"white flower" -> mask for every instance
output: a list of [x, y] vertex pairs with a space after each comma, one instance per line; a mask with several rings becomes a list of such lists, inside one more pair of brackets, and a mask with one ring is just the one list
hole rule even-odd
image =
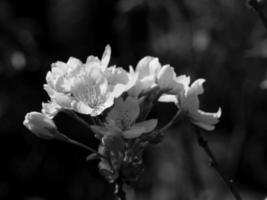
[[155, 87], [159, 87], [159, 89], [163, 92], [167, 92], [172, 94], [177, 92], [182, 87], [177, 84], [176, 80], [176, 74], [174, 70], [174, 68], [169, 65], [164, 65], [162, 66], [159, 61], [158, 58], [154, 57], [146, 56], [138, 62], [136, 69], [136, 73], [138, 77], [138, 79], [135, 85], [128, 91], [129, 95], [133, 96], [137, 96], [142, 93], [149, 91]]
[[215, 126], [219, 121], [219, 119], [221, 115], [221, 108], [219, 108], [217, 112], [213, 113], [205, 112], [199, 109], [199, 102], [198, 95], [202, 94], [204, 92], [203, 85], [205, 81], [204, 79], [198, 79], [191, 84], [191, 86], [189, 86], [190, 81], [190, 77], [188, 77], [183, 75], [181, 76], [176, 78], [177, 84], [181, 85], [182, 84], [184, 88], [185, 89], [178, 91], [180, 92], [175, 95], [171, 95], [167, 94], [162, 95], [159, 99], [159, 101], [164, 102], [173, 102], [183, 111], [187, 112], [192, 122], [193, 123], [198, 126], [204, 129], [209, 131], [214, 130]]
[[54, 134], [57, 132], [57, 128], [55, 124], [52, 119], [49, 118], [45, 115], [41, 113], [37, 112], [29, 112], [31, 113], [27, 113], [23, 122], [23, 125], [27, 128], [33, 133], [37, 136], [46, 139], [50, 139], [54, 138]]
[[97, 133], [101, 135], [114, 134], [121, 134], [124, 138], [129, 139], [130, 139], [138, 137], [144, 133], [146, 133], [150, 132], [155, 129], [155, 128], [157, 124], [157, 120], [155, 119], [148, 120], [136, 123], [135, 123], [137, 118], [138, 118], [140, 111], [138, 100], [134, 98], [130, 97], [128, 97], [125, 101], [121, 98], [117, 99], [113, 108], [107, 115], [106, 120], [105, 126], [91, 126], [93, 130]]
[[71, 103], [72, 108], [76, 111], [80, 113], [87, 114], [94, 116], [101, 114], [105, 109], [113, 105], [114, 97], [109, 87], [108, 82], [104, 74], [99, 68], [92, 66], [85, 65], [79, 72], [76, 76], [74, 76], [69, 79], [70, 83]]
[[130, 88], [135, 84], [136, 78], [121, 68], [112, 67], [108, 68], [108, 64], [110, 59], [111, 51], [110, 47], [107, 46], [104, 52], [101, 60], [93, 56], [89, 56], [85, 64], [83, 64], [80, 60], [71, 57], [67, 63], [59, 62], [52, 64], [52, 69], [48, 73], [46, 78], [47, 82], [44, 87], [53, 102], [65, 109], [72, 109], [77, 112], [84, 114], [88, 114], [92, 116], [96, 116], [102, 113], [107, 108], [113, 105], [114, 99], [120, 96], [124, 92]]

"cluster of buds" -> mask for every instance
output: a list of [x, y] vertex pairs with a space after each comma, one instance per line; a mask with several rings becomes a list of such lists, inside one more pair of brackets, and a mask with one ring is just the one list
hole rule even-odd
[[[90, 117], [95, 119], [96, 124], [89, 124], [90, 129], [99, 140], [99, 148], [93, 153], [100, 159], [99, 166], [100, 173], [110, 182], [114, 182], [119, 176], [124, 182], [129, 183], [136, 180], [142, 171], [142, 155], [145, 147], [154, 140], [174, 122], [178, 115], [182, 114], [191, 120], [191, 122], [201, 128], [209, 131], [213, 130], [221, 114], [221, 108], [215, 113], [205, 112], [199, 109], [199, 101], [198, 96], [204, 92], [203, 85], [205, 79], [199, 79], [190, 84], [190, 77], [185, 75], [177, 76], [173, 67], [169, 65], [161, 65], [158, 58], [147, 56], [140, 60], [134, 70], [130, 65], [128, 72], [124, 68], [113, 66], [109, 66], [111, 51], [110, 46], [106, 46], [105, 50], [101, 59], [93, 56], [89, 56], [84, 64], [78, 59], [71, 57], [66, 63], [62, 62], [53, 63], [51, 69], [47, 74], [44, 88], [50, 97], [51, 101], [42, 104], [42, 111], [28, 113], [25, 117], [24, 124], [31, 132], [40, 137], [46, 139], [50, 139], [54, 138], [70, 142], [71, 140], [58, 131], [53, 119], [60, 111], [69, 111], [81, 114], [85, 117]], [[160, 128], [157, 125], [159, 119], [147, 119], [152, 108], [158, 102], [174, 103], [177, 108], [177, 113], [167, 125]]]

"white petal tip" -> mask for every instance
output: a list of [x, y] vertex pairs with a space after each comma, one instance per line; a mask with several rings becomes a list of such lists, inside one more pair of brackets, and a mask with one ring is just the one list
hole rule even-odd
[[220, 118], [222, 114], [222, 110], [220, 106], [215, 116], [216, 118]]

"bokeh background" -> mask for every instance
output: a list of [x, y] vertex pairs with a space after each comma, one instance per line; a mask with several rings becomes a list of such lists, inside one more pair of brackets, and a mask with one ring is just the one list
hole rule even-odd
[[[106, 44], [110, 44], [112, 48], [111, 64], [116, 64], [127, 69], [129, 65], [135, 66], [142, 57], [149, 55], [159, 57], [162, 64], [168, 63], [174, 67], [177, 73], [190, 75], [193, 80], [201, 77], [206, 79], [205, 92], [201, 97], [201, 109], [215, 112], [220, 105], [223, 111], [221, 121], [214, 132], [204, 134], [213, 150], [223, 170], [228, 177], [233, 177], [240, 192], [245, 200], [264, 199], [267, 193], [267, 91], [259, 87], [264, 79], [267, 66], [267, 32], [254, 11], [248, 8], [244, 0], [96, 0], [0, 0], [0, 164], [0, 199], [29, 200], [97, 200], [112, 199], [113, 186], [109, 184], [98, 174], [97, 161], [85, 161], [87, 152], [77, 147], [57, 141], [46, 141], [33, 136], [22, 124], [26, 112], [41, 110], [41, 101], [47, 101], [48, 97], [43, 88], [46, 73], [50, 68], [50, 64], [58, 60], [66, 61], [71, 55], [85, 61], [88, 55], [101, 56]], [[166, 135], [162, 143], [149, 147], [145, 153], [145, 171], [140, 179], [135, 185], [135, 190], [128, 189], [128, 200], [210, 200], [233, 199], [228, 190], [214, 171], [209, 165], [208, 159], [196, 143], [192, 127], [186, 123], [178, 123]], [[68, 117], [61, 114], [56, 119], [59, 128], [74, 138], [96, 148], [98, 143], [92, 134]], [[175, 106], [163, 104], [153, 110], [152, 115], [161, 116], [161, 124], [166, 123], [175, 112]]]

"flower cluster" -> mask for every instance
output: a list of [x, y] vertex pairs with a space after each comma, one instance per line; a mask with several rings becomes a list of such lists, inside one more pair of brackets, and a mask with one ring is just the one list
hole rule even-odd
[[157, 127], [158, 119], [146, 119], [149, 113], [156, 101], [174, 103], [177, 107], [177, 112], [183, 112], [188, 116], [192, 123], [208, 131], [213, 130], [218, 122], [221, 114], [221, 108], [215, 113], [205, 112], [199, 109], [199, 101], [198, 96], [204, 92], [203, 85], [205, 79], [199, 79], [195, 81], [190, 85], [190, 77], [183, 75], [177, 76], [173, 67], [169, 65], [161, 65], [158, 58], [147, 56], [140, 60], [134, 70], [131, 66], [128, 71], [120, 67], [114, 66], [109, 66], [111, 51], [110, 46], [106, 46], [105, 50], [101, 59], [93, 56], [89, 56], [85, 63], [75, 58], [71, 57], [66, 63], [62, 62], [53, 63], [51, 69], [46, 76], [46, 81], [44, 88], [50, 98], [49, 102], [43, 103], [41, 112], [32, 112], [27, 114], [23, 123], [31, 131], [38, 136], [47, 139], [55, 138], [60, 139], [62, 134], [58, 131], [53, 119], [60, 111], [69, 111], [83, 115], [83, 117], [89, 116], [96, 119], [96, 124], [90, 125], [90, 129], [100, 141], [99, 148], [96, 155], [99, 156], [100, 161], [99, 166], [100, 172], [112, 183], [121, 173], [125, 181], [135, 180], [142, 170], [142, 153], [144, 148], [160, 131]]

